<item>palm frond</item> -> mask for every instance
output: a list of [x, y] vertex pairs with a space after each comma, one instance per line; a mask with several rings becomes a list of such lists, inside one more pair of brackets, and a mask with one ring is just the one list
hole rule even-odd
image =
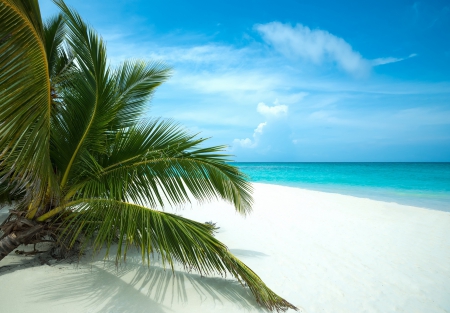
[[159, 62], [131, 61], [126, 61], [117, 69], [115, 74], [116, 88], [116, 101], [118, 108], [117, 114], [114, 121], [111, 122], [111, 129], [118, 130], [132, 125], [137, 122], [144, 112], [145, 107], [148, 107], [148, 101], [157, 87], [169, 78], [170, 74], [170, 68]]
[[72, 87], [63, 94], [63, 105], [59, 107], [58, 117], [55, 121], [55, 133], [52, 139], [52, 143], [57, 151], [53, 158], [61, 173], [61, 187], [64, 187], [69, 179], [77, 176], [76, 165], [86, 152], [88, 147], [90, 152], [105, 153], [105, 144], [110, 123], [116, 114], [117, 109], [114, 102], [115, 85], [112, 79], [111, 71], [107, 65], [106, 50], [104, 42], [81, 18], [76, 12], [70, 9], [61, 0], [55, 3], [61, 8], [63, 17], [67, 28], [66, 38], [69, 46], [77, 57], [77, 66], [79, 70], [72, 77]]
[[225, 245], [212, 236], [210, 226], [172, 214], [149, 209], [132, 203], [107, 199], [85, 199], [83, 203], [72, 207], [72, 214], [65, 218], [63, 234], [75, 239], [74, 234], [83, 234], [89, 238], [93, 238], [93, 247], [97, 252], [106, 244], [108, 254], [112, 244], [118, 242], [118, 248], [115, 261], [119, 262], [126, 259], [127, 252], [132, 246], [140, 249], [143, 261], [151, 264], [151, 253], [158, 252], [163, 263], [173, 269], [176, 261], [189, 270], [193, 270], [206, 275], [216, 274], [225, 275], [229, 273], [245, 286], [248, 286], [258, 302], [270, 310], [284, 311], [290, 308], [296, 309], [294, 306], [270, 290], [254, 272], [238, 259], [232, 255]]
[[47, 191], [52, 190], [57, 193], [57, 186], [55, 182], [50, 159], [49, 150], [51, 109], [50, 86], [47, 59], [44, 42], [43, 27], [37, 0], [2, 0], [0, 4], [0, 98], [0, 159], [0, 180], [12, 180], [27, 187], [36, 205], [42, 201]]
[[60, 54], [60, 50], [65, 36], [65, 28], [63, 20], [62, 15], [58, 15], [49, 19], [48, 19], [44, 25], [45, 50], [46, 50], [48, 68], [49, 76], [51, 77], [56, 76], [57, 72], [57, 68], [58, 58]]
[[172, 122], [155, 120], [145, 123], [141, 123], [117, 133], [116, 139], [111, 145], [111, 151], [106, 158], [97, 160], [85, 159], [84, 168], [84, 178], [78, 184], [74, 184], [69, 192], [70, 197], [77, 192], [79, 197], [109, 197], [119, 200], [131, 199], [136, 203], [154, 206], [164, 206], [164, 200], [168, 201], [170, 205], [179, 205], [190, 201], [191, 196], [200, 201], [207, 201], [220, 198], [232, 203], [238, 212], [245, 214], [251, 211], [251, 185], [246, 181], [246, 176], [235, 167], [226, 163], [228, 156], [222, 153], [224, 147], [220, 146], [205, 148], [199, 147], [205, 139], [197, 139]]

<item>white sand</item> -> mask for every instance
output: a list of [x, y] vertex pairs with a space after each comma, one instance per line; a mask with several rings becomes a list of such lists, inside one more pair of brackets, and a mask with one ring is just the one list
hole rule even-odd
[[[233, 252], [262, 277], [269, 287], [305, 312], [426, 312], [450, 312], [450, 213], [430, 210], [354, 197], [264, 184], [255, 184], [255, 211], [245, 219], [235, 213], [230, 205], [222, 203], [207, 204], [176, 211], [184, 216], [203, 222], [212, 220], [221, 227], [217, 235]], [[57, 262], [53, 264], [30, 267], [30, 258], [11, 255], [0, 263], [0, 312], [130, 312], [261, 312], [248, 291], [232, 281], [219, 278], [207, 278], [179, 271], [175, 275], [156, 266], [150, 271], [140, 265], [138, 256], [129, 258], [126, 265], [115, 271], [114, 262], [84, 260], [78, 265]]]

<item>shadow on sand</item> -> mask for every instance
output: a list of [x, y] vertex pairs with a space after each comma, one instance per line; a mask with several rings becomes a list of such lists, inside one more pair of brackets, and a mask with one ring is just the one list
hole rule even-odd
[[236, 249], [230, 249], [230, 252], [234, 254], [235, 256], [240, 257], [264, 257], [269, 255], [256, 251], [252, 250]]
[[97, 311], [114, 313], [118, 312], [129, 313], [151, 312], [155, 313], [172, 312], [186, 304], [206, 305], [213, 310], [215, 305], [221, 305], [226, 303], [228, 308], [241, 309], [252, 312], [267, 312], [258, 305], [248, 289], [241, 286], [238, 282], [218, 277], [203, 277], [197, 274], [180, 271], [173, 272], [169, 269], [165, 269], [154, 261], [150, 267], [140, 265], [138, 258], [127, 259], [127, 263], [117, 268], [113, 261], [95, 262], [90, 269], [81, 269], [62, 272], [60, 277], [51, 277], [33, 286], [32, 297], [44, 301], [78, 302], [91, 312]]

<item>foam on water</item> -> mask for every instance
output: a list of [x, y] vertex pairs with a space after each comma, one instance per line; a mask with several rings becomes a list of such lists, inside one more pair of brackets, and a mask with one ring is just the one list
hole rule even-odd
[[450, 211], [450, 163], [245, 163], [238, 162], [233, 163], [249, 176], [251, 181], [289, 186], [350, 195], [397, 203], [447, 211]]

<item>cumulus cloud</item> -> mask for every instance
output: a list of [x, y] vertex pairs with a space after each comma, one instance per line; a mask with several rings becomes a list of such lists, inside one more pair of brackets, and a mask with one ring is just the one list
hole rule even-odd
[[[257, 105], [257, 112], [267, 117], [274, 117], [279, 116], [288, 112], [288, 106], [286, 105], [279, 104], [278, 98], [274, 103], [274, 106], [269, 106], [262, 102]], [[262, 122], [255, 128], [253, 134], [252, 139], [248, 138], [242, 139], [234, 139], [233, 144], [241, 147], [248, 148], [255, 148], [258, 144], [260, 138], [264, 131], [264, 129], [267, 125], [267, 122]]]
[[234, 139], [233, 143], [236, 145], [238, 145], [245, 148], [250, 148], [254, 146], [254, 144], [250, 138], [247, 138], [243, 139]]
[[254, 133], [253, 137], [256, 137], [257, 134], [262, 134], [263, 132], [263, 128], [268, 124], [265, 122], [261, 123], [260, 123], [254, 131]]
[[257, 106], [257, 112], [263, 115], [268, 116], [277, 116], [288, 113], [288, 107], [289, 106], [285, 105], [278, 104], [278, 101], [275, 101], [274, 106], [269, 106], [262, 102], [260, 102]]
[[246, 148], [253, 148], [257, 146], [258, 145], [259, 137], [263, 134], [263, 130], [264, 128], [267, 124], [267, 122], [264, 122], [259, 124], [256, 128], [253, 133], [253, 140], [249, 138], [241, 139], [234, 139], [233, 143], [236, 145]]

